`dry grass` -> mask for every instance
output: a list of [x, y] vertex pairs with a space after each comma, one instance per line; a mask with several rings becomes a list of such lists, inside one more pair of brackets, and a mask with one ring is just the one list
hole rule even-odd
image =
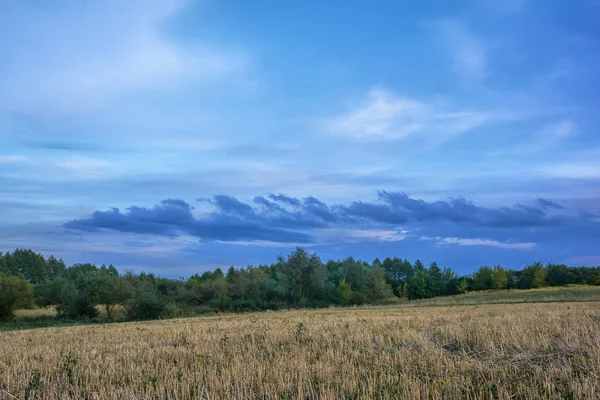
[[597, 303], [553, 303], [545, 304], [485, 305], [458, 307], [343, 309], [279, 312], [146, 322], [40, 329], [0, 333], [0, 398], [107, 399], [249, 399], [361, 399], [380, 398], [419, 399], [600, 398], [600, 309]]

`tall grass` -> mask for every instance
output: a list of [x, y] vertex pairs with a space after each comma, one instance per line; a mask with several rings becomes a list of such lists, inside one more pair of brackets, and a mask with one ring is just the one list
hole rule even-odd
[[275, 312], [131, 323], [64, 327], [0, 333], [0, 398], [99, 399], [371, 399], [453, 399], [457, 398], [472, 399], [600, 398], [600, 309], [596, 303], [574, 303], [485, 305], [460, 307], [368, 308]]

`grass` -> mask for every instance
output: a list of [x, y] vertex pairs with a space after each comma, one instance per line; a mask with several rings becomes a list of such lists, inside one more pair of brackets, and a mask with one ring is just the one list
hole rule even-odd
[[532, 399], [547, 398], [600, 399], [600, 308], [593, 302], [572, 303], [468, 305], [464, 307], [383, 307], [269, 312], [132, 323], [90, 325], [4, 332], [0, 334], [0, 398], [61, 399], [253, 399], [493, 399]]
[[427, 306], [438, 305], [460, 305], [522, 303], [574, 302], [583, 302], [600, 301], [600, 286], [571, 285], [573, 286], [540, 288], [541, 289], [484, 291], [470, 292], [460, 295], [439, 297], [409, 302], [404, 304], [404, 306], [419, 306], [423, 305]]

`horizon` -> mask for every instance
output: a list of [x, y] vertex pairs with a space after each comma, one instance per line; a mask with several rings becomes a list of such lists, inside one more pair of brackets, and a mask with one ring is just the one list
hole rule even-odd
[[466, 2], [428, 1], [413, 5], [385, 0], [377, 6], [338, 1], [287, 3], [266, 0], [260, 3], [173, 0], [89, 2], [62, 0], [51, 3], [17, 2], [0, 5], [0, 51], [5, 57], [0, 66], [0, 252], [23, 248], [73, 263], [114, 264], [121, 272], [130, 269], [172, 278], [232, 266], [270, 264], [300, 246], [326, 260], [350, 257], [367, 261], [396, 257], [450, 268], [464, 275], [486, 264], [518, 269], [533, 263], [600, 266], [600, 115], [599, 38], [600, 3], [525, 0]]

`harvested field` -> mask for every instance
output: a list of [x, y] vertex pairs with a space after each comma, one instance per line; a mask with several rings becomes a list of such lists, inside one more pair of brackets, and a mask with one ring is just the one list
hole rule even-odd
[[596, 303], [571, 303], [484, 305], [457, 307], [415, 307], [359, 308], [271, 312], [146, 322], [35, 329], [0, 333], [0, 399], [24, 398], [31, 399], [148, 399], [236, 399], [327, 399], [404, 398], [419, 399], [600, 398], [600, 306]]

